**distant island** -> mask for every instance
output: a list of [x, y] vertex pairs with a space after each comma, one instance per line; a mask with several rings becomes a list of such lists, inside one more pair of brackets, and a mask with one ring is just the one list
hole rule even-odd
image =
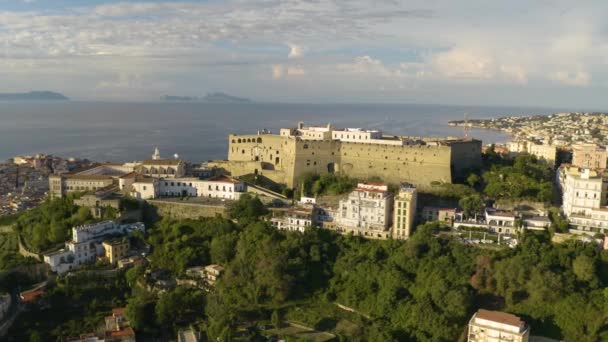
[[184, 96], [164, 95], [165, 96], [161, 96], [161, 100], [166, 101], [186, 102], [193, 101], [199, 101], [199, 97]]
[[249, 103], [253, 102], [250, 99], [233, 96], [220, 92], [213, 93], [209, 93], [201, 98], [193, 96], [187, 96], [165, 95], [161, 97], [161, 101], [180, 102], [193, 102], [216, 103]]
[[0, 93], [0, 101], [68, 101], [69, 98], [59, 93], [48, 91], [32, 91], [25, 93]]

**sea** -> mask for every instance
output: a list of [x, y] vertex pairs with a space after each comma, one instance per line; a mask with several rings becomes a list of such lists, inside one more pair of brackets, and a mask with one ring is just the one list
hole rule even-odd
[[[42, 153], [63, 157], [86, 158], [97, 161], [127, 162], [149, 158], [157, 146], [163, 158], [177, 157], [193, 162], [227, 158], [228, 134], [254, 134], [263, 129], [276, 133], [282, 127], [294, 127], [300, 122], [310, 125], [326, 125], [330, 123], [337, 127], [378, 129], [387, 134], [415, 136], [450, 136], [463, 137], [465, 133], [462, 127], [447, 126], [449, 120], [462, 120], [466, 115], [472, 119], [488, 118], [512, 115], [530, 115], [555, 113], [561, 110], [552, 108], [493, 107], [410, 104], [293, 104], [271, 103], [220, 104], [202, 103], [123, 103], [70, 101], [66, 102], [0, 102], [0, 160], [6, 160], [15, 156]], [[486, 143], [498, 143], [507, 141], [510, 137], [500, 131], [472, 129], [467, 134]]]

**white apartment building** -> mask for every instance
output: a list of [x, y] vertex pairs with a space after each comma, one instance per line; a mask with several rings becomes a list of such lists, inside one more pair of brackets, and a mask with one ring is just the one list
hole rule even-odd
[[608, 229], [608, 180], [602, 175], [593, 170], [587, 169], [581, 169], [574, 167], [563, 167], [558, 170], [558, 181], [562, 191], [562, 211], [569, 220], [572, 226], [576, 227], [578, 230], [587, 231], [591, 233], [604, 232]]
[[203, 180], [196, 178], [170, 178], [164, 179], [146, 178], [142, 178], [131, 184], [131, 193], [133, 197], [141, 200], [162, 197], [199, 197], [216, 198], [234, 200], [238, 199], [246, 190], [245, 182], [222, 175]]
[[473, 316], [469, 322], [467, 342], [528, 342], [530, 334], [530, 327], [522, 320], [517, 316], [508, 313], [479, 309]]
[[307, 228], [314, 227], [315, 223], [315, 208], [311, 206], [307, 208], [305, 207], [292, 209], [285, 212], [283, 216], [278, 216], [271, 218], [271, 223], [275, 228], [283, 230], [295, 231], [304, 232]]
[[337, 218], [337, 225], [346, 228], [353, 228], [357, 230], [371, 230], [386, 231], [390, 226], [392, 220], [393, 196], [388, 190], [387, 185], [376, 183], [359, 183], [354, 191], [349, 194], [348, 198], [340, 200]]
[[382, 132], [378, 130], [368, 130], [360, 128], [347, 128], [342, 130], [334, 130], [332, 133], [332, 138], [335, 140], [345, 141], [352, 142], [370, 142], [370, 140], [378, 139], [382, 139]]
[[539, 144], [532, 141], [511, 141], [506, 144], [509, 151], [509, 155], [512, 157], [516, 156], [522, 153], [527, 153], [536, 156], [540, 160], [545, 162], [550, 165], [554, 165], [557, 158], [557, 147], [554, 145]]
[[394, 200], [393, 234], [393, 238], [398, 239], [408, 239], [411, 234], [416, 214], [417, 192], [415, 187], [408, 185], [403, 185]]
[[200, 181], [198, 189], [198, 196], [202, 197], [227, 199], [234, 200], [238, 199], [240, 195], [246, 191], [246, 186], [244, 182], [236, 179], [221, 175]]
[[608, 182], [600, 175], [595, 171], [588, 169], [581, 169], [574, 167], [563, 167], [558, 172], [558, 177], [563, 196], [562, 210], [567, 217], [573, 214], [586, 215], [590, 215], [592, 209], [601, 207], [606, 205], [607, 201], [606, 192], [608, 188]]
[[78, 267], [83, 264], [94, 262], [97, 257], [105, 255], [104, 249], [102, 245], [102, 240], [108, 236], [119, 235], [130, 235], [135, 231], [140, 231], [145, 232], [145, 225], [140, 222], [132, 224], [118, 224], [113, 221], [105, 221], [103, 222], [80, 226], [72, 228], [72, 239], [65, 244], [65, 248], [50, 253], [44, 254], [43, 258], [45, 263], [49, 265], [52, 271], [61, 274]]
[[284, 128], [280, 129], [280, 135], [286, 137], [298, 137], [304, 140], [332, 140], [332, 135], [333, 127], [330, 123], [326, 126], [311, 126], [305, 127], [303, 122], [299, 122], [297, 128]]

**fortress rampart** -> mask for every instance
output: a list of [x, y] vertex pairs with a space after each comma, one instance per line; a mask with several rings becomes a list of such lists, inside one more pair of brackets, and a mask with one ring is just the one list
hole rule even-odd
[[317, 134], [313, 139], [309, 135], [297, 133], [306, 130], [301, 124], [298, 129], [281, 129], [281, 135], [264, 133], [247, 135], [229, 135], [228, 161], [216, 161], [214, 165], [221, 167], [234, 176], [255, 173], [262, 175], [278, 183], [293, 187], [301, 175], [308, 173], [316, 173], [321, 174], [339, 172], [354, 178], [365, 179], [372, 177], [378, 177], [388, 183], [408, 182], [422, 188], [429, 186], [433, 182], [452, 182], [455, 177], [464, 176], [467, 171], [481, 166], [481, 141], [468, 139], [437, 139], [427, 138], [414, 140], [410, 138], [393, 136], [389, 138], [354, 141], [352, 135], [347, 142], [335, 138], [335, 130], [334, 136]]

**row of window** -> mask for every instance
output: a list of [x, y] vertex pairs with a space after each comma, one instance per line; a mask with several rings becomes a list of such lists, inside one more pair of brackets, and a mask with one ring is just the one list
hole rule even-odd
[[232, 143], [251, 143], [253, 142], [262, 143], [262, 138], [260, 137], [256, 138], [245, 138], [241, 139], [241, 138], [236, 139], [232, 139]]

